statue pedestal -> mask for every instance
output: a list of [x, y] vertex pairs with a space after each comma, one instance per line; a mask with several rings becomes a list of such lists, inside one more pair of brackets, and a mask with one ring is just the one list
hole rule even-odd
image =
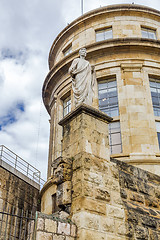
[[[71, 210], [70, 214], [72, 221], [78, 226], [78, 239], [87, 239], [88, 234], [87, 226], [90, 222], [95, 225], [91, 234], [95, 235], [95, 239], [99, 239], [99, 235], [96, 236], [96, 225], [97, 219], [103, 218], [106, 214], [106, 201], [110, 201], [110, 196], [107, 190], [103, 187], [103, 183], [108, 171], [108, 165], [110, 161], [109, 152], [108, 128], [108, 124], [112, 119], [98, 110], [86, 105], [82, 104], [69, 114], [59, 123], [63, 128], [62, 158], [72, 162], [71, 192], [68, 190], [71, 194]], [[63, 191], [67, 192], [67, 189]]]
[[78, 154], [84, 152], [96, 157], [100, 157], [109, 160], [109, 151], [108, 128], [108, 124], [112, 119], [112, 118], [98, 110], [85, 104], [80, 104], [76, 109], [71, 112], [64, 118], [58, 123], [63, 126], [63, 130], [62, 153], [62, 157], [67, 158], [75, 157]]

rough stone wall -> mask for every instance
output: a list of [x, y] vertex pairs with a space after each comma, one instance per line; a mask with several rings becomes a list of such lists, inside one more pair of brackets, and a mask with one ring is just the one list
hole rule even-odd
[[[160, 177], [151, 173], [118, 160], [109, 158], [108, 127], [108, 120], [107, 116], [93, 108], [82, 104], [63, 119], [60, 123], [63, 127], [63, 146], [62, 157], [56, 159], [52, 165], [53, 171], [52, 184], [56, 186], [56, 199], [58, 207], [62, 210], [68, 213], [67, 218], [71, 219], [77, 226], [77, 240], [148, 240], [155, 240], [160, 239], [160, 182]], [[40, 234], [44, 237], [47, 231], [44, 226]], [[53, 233], [47, 234], [47, 240], [53, 237]], [[48, 199], [43, 198], [43, 201], [48, 202]], [[55, 230], [55, 235], [59, 230]]]
[[121, 239], [136, 240], [140, 239], [147, 240], [156, 240], [160, 239], [160, 189], [160, 177], [148, 172], [117, 160], [112, 159], [111, 162], [85, 154], [82, 155], [78, 154], [73, 161], [73, 169], [74, 171], [72, 180], [73, 186], [72, 193], [72, 212], [73, 216], [72, 218], [73, 222], [76, 222], [78, 229], [78, 239], [84, 239], [97, 240], [95, 239], [106, 240]]
[[[71, 170], [71, 197], [71, 209], [70, 216], [72, 220], [77, 226], [77, 239], [89, 240], [98, 240], [150, 239], [159, 239], [160, 218], [159, 205], [160, 177], [136, 167], [127, 164], [117, 160], [110, 160], [108, 155], [101, 151], [103, 144], [107, 153], [109, 146], [107, 139], [107, 128], [108, 123], [101, 118], [98, 112], [94, 111], [88, 106], [86, 107], [82, 105], [64, 119], [63, 124], [64, 122], [63, 153], [62, 155], [65, 161], [72, 159]], [[67, 183], [66, 172], [69, 165], [63, 163], [63, 170], [57, 179], [66, 179]], [[57, 166], [57, 174], [60, 171]], [[102, 140], [106, 139], [105, 144]], [[63, 200], [65, 203], [65, 194]], [[62, 192], [65, 192], [65, 187]]]
[[[69, 235], [71, 229], [67, 223], [62, 224], [64, 228], [63, 234], [61, 236], [59, 228], [60, 228], [62, 220], [54, 218], [50, 220], [44, 220], [44, 217], [40, 216], [39, 215], [37, 229], [38, 239], [61, 239], [106, 240], [156, 240], [160, 239], [160, 184], [160, 177], [151, 173], [125, 163], [115, 159], [108, 160], [96, 157], [88, 153], [83, 152], [76, 155], [73, 159], [72, 171], [70, 173], [72, 177], [71, 202], [71, 219], [77, 225], [77, 238], [74, 238], [76, 235]], [[63, 172], [57, 175], [57, 181], [61, 179], [65, 180], [68, 165], [64, 165]], [[62, 198], [64, 201], [68, 199], [67, 195], [62, 191], [64, 195]], [[59, 159], [59, 163], [63, 163], [63, 159]], [[68, 233], [66, 229], [70, 229]], [[52, 228], [49, 227], [51, 224]]]
[[151, 173], [132, 166], [116, 160], [111, 160], [115, 163], [119, 173], [119, 182], [121, 198], [123, 202], [123, 205], [125, 209], [125, 220], [127, 224], [127, 229], [126, 236], [130, 239], [144, 239], [156, 240], [160, 239], [160, 210], [159, 212], [160, 206], [160, 177]]
[[76, 238], [76, 226], [70, 220], [64, 219], [63, 220], [59, 218], [52, 215], [48, 215], [40, 213], [39, 212], [36, 225], [36, 229], [34, 237], [34, 240], [75, 240]]
[[4, 205], [7, 210], [8, 206], [9, 208], [13, 207], [13, 206], [18, 208], [35, 212], [37, 209], [39, 190], [21, 179], [7, 170], [1, 167], [0, 168], [0, 209], [3, 209]]
[[82, 239], [86, 240], [88, 239], [93, 240], [97, 239], [101, 240], [126, 239], [126, 233], [125, 212], [125, 208], [121, 199], [120, 192], [120, 188], [118, 178], [118, 171], [114, 164], [108, 160], [96, 157], [94, 157], [90, 154], [84, 154], [84, 153], [76, 156], [73, 162], [73, 179], [72, 177], [73, 184], [72, 207], [71, 206], [72, 214], [72, 221], [76, 223], [78, 228], [78, 239]]
[[[16, 216], [22, 216], [28, 217], [35, 216], [35, 213], [38, 207], [39, 190], [35, 186], [28, 183], [21, 178], [8, 171], [8, 170], [0, 166], [0, 211], [2, 212], [9, 213], [9, 215], [4, 214], [0, 214], [0, 238], [1, 240], [6, 239], [10, 239], [16, 237], [16, 239], [20, 239], [19, 237], [26, 233], [27, 234], [26, 230], [27, 228], [27, 224], [28, 223], [23, 220], [21, 224], [20, 222], [20, 218]], [[26, 176], [23, 177], [26, 179]]]

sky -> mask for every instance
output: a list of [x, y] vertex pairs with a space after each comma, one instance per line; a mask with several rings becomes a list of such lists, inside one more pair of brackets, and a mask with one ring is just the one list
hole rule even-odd
[[[47, 112], [43, 104], [42, 97], [42, 87], [46, 76], [49, 71], [48, 64], [48, 59], [49, 51], [54, 40], [60, 31], [75, 19], [81, 15], [81, 0], [4, 0], [0, 0], [0, 28], [1, 32], [0, 39], [0, 145], [4, 145], [41, 171], [43, 179], [46, 179], [48, 158], [49, 140], [49, 121], [50, 117]], [[148, 6], [160, 10], [159, 0], [131, 0], [126, 1], [122, 0], [84, 0], [84, 13], [99, 7], [113, 4], [132, 3]]]

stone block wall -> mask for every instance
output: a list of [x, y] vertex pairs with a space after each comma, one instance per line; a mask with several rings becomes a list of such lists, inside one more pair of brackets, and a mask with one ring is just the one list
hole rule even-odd
[[[17, 208], [26, 210], [35, 212], [37, 209], [39, 193], [39, 189], [35, 187], [35, 186], [28, 183], [18, 176], [15, 175], [11, 172], [4, 168], [0, 166], [0, 209], [2, 210], [4, 206], [6, 210], [7, 209], [13, 207], [13, 206]], [[29, 178], [28, 181], [29, 183]]]
[[126, 232], [126, 236], [130, 239], [144, 239], [156, 240], [160, 239], [160, 177], [156, 175], [151, 173], [116, 160], [112, 159], [112, 162], [116, 163], [116, 168], [118, 169], [119, 175], [118, 180], [119, 178], [120, 193], [123, 204], [125, 211]]
[[[76, 233], [76, 227], [68, 220], [62, 220], [53, 216], [39, 215], [37, 223], [37, 232], [36, 239], [40, 240], [43, 239], [68, 240], [72, 239], [93, 240], [160, 240], [160, 177], [156, 175], [118, 160], [114, 159], [108, 160], [96, 157], [88, 153], [83, 152], [74, 156], [73, 161], [71, 174], [73, 174], [71, 180], [72, 184], [71, 197], [71, 212], [70, 217], [77, 227], [77, 236]], [[65, 174], [66, 169], [63, 169]]]
[[[86, 239], [95, 240], [97, 239], [102, 240], [122, 240], [126, 239], [131, 240], [160, 240], [160, 177], [156, 175], [125, 163], [114, 159], [108, 162], [94, 157], [90, 155], [79, 155], [73, 160], [73, 179], [72, 177], [73, 184], [71, 212], [72, 212], [72, 221], [75, 222], [78, 228], [77, 239], [88, 240]], [[80, 167], [79, 163], [83, 164], [83, 171]]]
[[[13, 238], [20, 239], [23, 235], [28, 233], [26, 231], [27, 227], [27, 223], [25, 217], [20, 225], [20, 216], [34, 218], [36, 212], [38, 208], [39, 202], [39, 189], [36, 183], [31, 180], [7, 164], [0, 162], [0, 168], [0, 225], [0, 240]], [[1, 214], [6, 212], [10, 215]], [[6, 168], [3, 167], [5, 164]]]
[[115, 164], [108, 160], [96, 157], [85, 153], [76, 155], [73, 162], [72, 193], [72, 202], [71, 207], [72, 221], [75, 222], [78, 228], [77, 239], [88, 240], [86, 239], [94, 240], [98, 239], [101, 240], [126, 239], [127, 235], [127, 227], [125, 219], [125, 206], [123, 203], [120, 192], [119, 178], [119, 174], [118, 169]]
[[[98, 111], [88, 106], [81, 105], [62, 120], [63, 130], [63, 142], [62, 157], [56, 160], [52, 166], [53, 168], [52, 184], [57, 186], [55, 193], [58, 206], [61, 210], [66, 211], [67, 216], [77, 227], [77, 240], [154, 240], [160, 239], [160, 177], [156, 175], [113, 158], [109, 159], [108, 126], [109, 119]], [[37, 232], [42, 239], [51, 239], [60, 233], [59, 231], [61, 219], [56, 223], [52, 223], [55, 227], [53, 234], [47, 230], [50, 223], [45, 220], [40, 220], [43, 222], [41, 230]], [[66, 237], [75, 237], [63, 231], [64, 234], [62, 239]], [[64, 225], [71, 231], [71, 227]], [[49, 201], [46, 199], [43, 197], [43, 201]], [[52, 219], [54, 222], [56, 219]]]
[[34, 240], [75, 240], [76, 238], [76, 226], [68, 219], [61, 219], [52, 215], [48, 215], [40, 213], [38, 213], [37, 221], [36, 226], [35, 234], [34, 236]]

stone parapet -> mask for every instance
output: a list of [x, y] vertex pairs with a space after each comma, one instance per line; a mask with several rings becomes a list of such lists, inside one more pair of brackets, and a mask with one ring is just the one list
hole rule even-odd
[[160, 178], [159, 176], [127, 164], [122, 162], [115, 159], [111, 159], [111, 162], [117, 166], [115, 166], [118, 172], [118, 181], [120, 189], [121, 200], [122, 200], [125, 211], [126, 232], [126, 236], [130, 239], [152, 239], [156, 240], [160, 239], [160, 210], [159, 212], [160, 206]]
[[76, 228], [75, 224], [72, 223], [71, 220], [64, 219], [60, 219], [60, 218], [53, 215], [50, 215], [39, 213], [38, 212], [37, 216], [35, 228], [33, 236], [32, 236], [34, 240], [75, 240], [76, 238]]

